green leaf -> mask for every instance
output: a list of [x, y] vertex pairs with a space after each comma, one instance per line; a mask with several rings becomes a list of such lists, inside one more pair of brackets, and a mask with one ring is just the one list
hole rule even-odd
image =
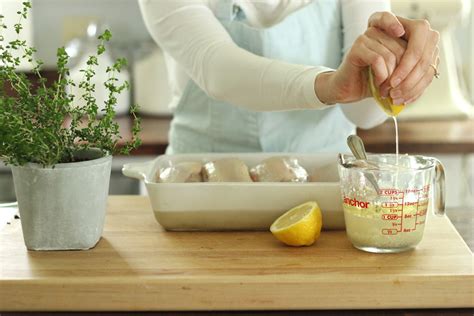
[[106, 50], [104, 45], [103, 44], [99, 44], [97, 48], [97, 55], [99, 55], [103, 54]]
[[103, 34], [99, 35], [98, 39], [106, 41], [111, 41], [109, 40], [113, 37], [112, 36], [111, 32], [107, 29], [106, 29]]

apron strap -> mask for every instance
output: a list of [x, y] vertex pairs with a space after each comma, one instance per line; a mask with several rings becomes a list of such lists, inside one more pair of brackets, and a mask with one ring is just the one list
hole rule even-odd
[[226, 21], [230, 21], [234, 20], [236, 16], [239, 11], [239, 8], [234, 4], [234, 0], [219, 0], [216, 7], [216, 16], [219, 20]]

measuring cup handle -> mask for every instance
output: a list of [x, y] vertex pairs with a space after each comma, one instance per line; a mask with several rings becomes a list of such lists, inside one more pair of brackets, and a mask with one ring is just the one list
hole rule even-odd
[[435, 186], [434, 195], [434, 213], [439, 216], [445, 215], [445, 174], [444, 167], [440, 161], [436, 159], [435, 172], [435, 178], [434, 182]]

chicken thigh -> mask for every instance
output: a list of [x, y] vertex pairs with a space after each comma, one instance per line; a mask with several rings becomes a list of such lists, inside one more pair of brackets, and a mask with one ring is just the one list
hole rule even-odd
[[308, 182], [309, 178], [307, 171], [299, 164], [297, 158], [287, 157], [272, 157], [263, 161], [255, 167], [251, 169], [250, 173], [253, 181], [258, 182]]
[[160, 169], [157, 173], [157, 182], [164, 183], [183, 183], [198, 182], [202, 182], [202, 164], [199, 162], [181, 162], [172, 166]]
[[203, 170], [203, 177], [204, 181], [209, 182], [252, 182], [252, 179], [250, 177], [248, 168], [245, 163], [241, 160], [237, 158], [227, 158], [205, 163]]

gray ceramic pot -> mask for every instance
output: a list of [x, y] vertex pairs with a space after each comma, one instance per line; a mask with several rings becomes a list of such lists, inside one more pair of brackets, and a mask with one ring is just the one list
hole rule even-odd
[[53, 168], [44, 168], [36, 163], [12, 168], [15, 190], [19, 208], [24, 239], [27, 248], [31, 250], [60, 250], [89, 249], [94, 247], [99, 240], [103, 231], [111, 170], [112, 156], [103, 156], [99, 150], [90, 150], [77, 154], [78, 158], [92, 159], [86, 161], [71, 163], [58, 164]]

